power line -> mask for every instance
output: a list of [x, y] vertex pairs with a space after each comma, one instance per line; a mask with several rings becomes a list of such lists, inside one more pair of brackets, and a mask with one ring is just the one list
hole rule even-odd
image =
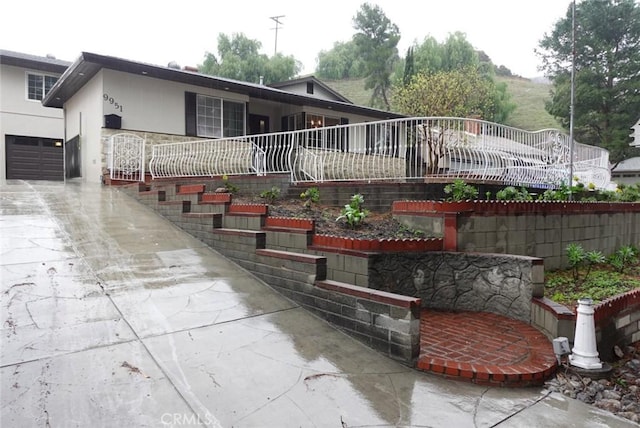
[[279, 16], [274, 16], [269, 18], [274, 21], [276, 24], [275, 28], [272, 28], [272, 30], [275, 30], [275, 38], [274, 53], [274, 57], [277, 53], [277, 47], [278, 31], [281, 27], [284, 24], [279, 19], [285, 17], [285, 15], [281, 15]]

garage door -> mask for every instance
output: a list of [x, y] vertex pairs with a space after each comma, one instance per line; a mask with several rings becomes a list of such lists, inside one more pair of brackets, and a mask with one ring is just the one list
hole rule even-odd
[[42, 180], [63, 180], [64, 173], [63, 164], [63, 149], [61, 140], [42, 138], [15, 136], [6, 135], [6, 163], [7, 179]]

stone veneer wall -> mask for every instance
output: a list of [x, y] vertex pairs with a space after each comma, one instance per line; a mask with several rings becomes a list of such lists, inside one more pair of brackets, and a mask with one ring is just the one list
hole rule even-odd
[[490, 254], [455, 253], [447, 252], [428, 252], [426, 253], [412, 253], [372, 254], [369, 258], [369, 287], [376, 289], [420, 298], [423, 308], [450, 310], [491, 312], [527, 322], [531, 322], [531, 297], [542, 297], [544, 285], [544, 268], [542, 260], [530, 257]]

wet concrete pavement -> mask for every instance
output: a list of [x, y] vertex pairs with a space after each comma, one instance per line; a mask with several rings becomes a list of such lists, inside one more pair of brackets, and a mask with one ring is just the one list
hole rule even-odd
[[493, 427], [626, 427], [634, 424], [584, 404], [536, 388], [518, 389], [489, 388], [445, 379], [408, 368], [364, 346], [283, 297], [263, 283], [117, 189], [78, 183], [39, 183], [18, 181], [0, 185], [0, 272], [1, 278], [0, 427], [139, 427], [186, 426], [259, 427], [360, 427], [364, 426]]

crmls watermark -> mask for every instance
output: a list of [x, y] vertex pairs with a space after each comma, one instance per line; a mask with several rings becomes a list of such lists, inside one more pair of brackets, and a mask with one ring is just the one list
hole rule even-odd
[[219, 421], [211, 414], [207, 413], [203, 416], [195, 414], [177, 413], [164, 413], [161, 417], [161, 424], [164, 426], [176, 427], [181, 426], [201, 426], [222, 428]]

